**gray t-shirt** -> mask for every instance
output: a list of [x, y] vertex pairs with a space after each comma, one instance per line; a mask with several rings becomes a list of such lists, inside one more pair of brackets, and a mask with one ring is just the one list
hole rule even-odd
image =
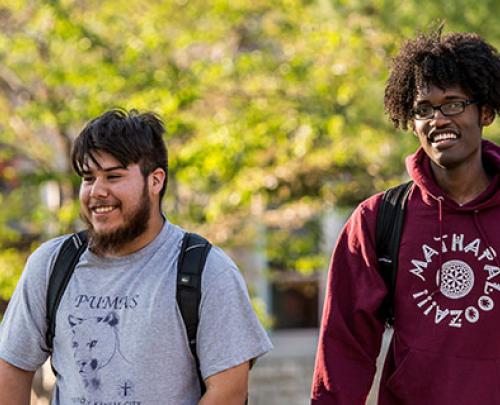
[[[57, 381], [52, 400], [53, 405], [83, 404], [88, 405], [147, 405], [152, 404], [193, 405], [199, 400], [199, 385], [193, 358], [189, 349], [183, 321], [176, 302], [177, 260], [184, 231], [166, 221], [159, 235], [143, 249], [125, 257], [115, 258], [101, 258], [86, 250], [80, 260], [62, 298], [57, 315], [52, 364], [57, 373]], [[264, 354], [273, 347], [250, 305], [245, 284], [235, 264], [218, 247], [213, 247], [208, 256], [202, 280], [202, 295], [197, 347], [203, 379]], [[45, 312], [47, 285], [52, 267], [64, 237], [47, 241], [31, 255], [4, 317], [0, 331], [0, 358], [22, 369], [35, 370], [42, 365], [48, 356], [45, 340], [46, 327]]]

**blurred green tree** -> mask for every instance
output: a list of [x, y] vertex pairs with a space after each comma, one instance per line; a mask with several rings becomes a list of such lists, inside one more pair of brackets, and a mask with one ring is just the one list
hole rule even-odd
[[[47, 236], [71, 230], [76, 226], [78, 180], [71, 172], [68, 156], [72, 140], [86, 121], [114, 106], [159, 112], [166, 122], [170, 158], [169, 191], [165, 206], [171, 220], [206, 234], [215, 242], [226, 245], [252, 244], [263, 224], [267, 227], [267, 255], [273, 263], [308, 272], [324, 266], [324, 257], [313, 246], [319, 243], [320, 227], [312, 225], [328, 207], [352, 205], [399, 180], [403, 174], [403, 157], [417, 147], [413, 136], [395, 131], [385, 119], [382, 104], [384, 83], [390, 58], [402, 41], [441, 18], [447, 21], [446, 30], [478, 31], [494, 44], [500, 44], [500, 28], [496, 22], [500, 4], [492, 0], [478, 2], [437, 0], [432, 2], [383, 0], [210, 0], [143, 1], [47, 0], [3, 0], [0, 6], [0, 182], [3, 186], [0, 220], [0, 278], [0, 295], [6, 298], [21, 267], [26, 251], [34, 246], [20, 241], [20, 234]], [[46, 205], [37, 190], [44, 184], [60, 189], [61, 199], [54, 208]]]

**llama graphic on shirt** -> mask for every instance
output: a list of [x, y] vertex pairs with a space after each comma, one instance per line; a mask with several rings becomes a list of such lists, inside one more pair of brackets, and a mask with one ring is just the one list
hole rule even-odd
[[125, 357], [121, 354], [119, 347], [118, 327], [119, 319], [118, 315], [113, 311], [104, 316], [97, 316], [86, 318], [79, 318], [72, 315], [68, 315], [68, 321], [71, 328], [73, 354], [80, 374], [84, 383], [85, 388], [90, 391], [96, 391], [101, 389], [102, 385], [102, 379], [100, 371], [110, 363], [112, 359], [119, 356], [128, 363]]

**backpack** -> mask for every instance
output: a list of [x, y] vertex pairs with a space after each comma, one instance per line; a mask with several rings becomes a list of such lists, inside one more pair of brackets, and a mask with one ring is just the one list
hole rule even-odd
[[[201, 279], [207, 256], [212, 245], [204, 238], [194, 233], [185, 233], [178, 258], [176, 298], [186, 329], [190, 349], [195, 361], [202, 397], [206, 389], [201, 373], [199, 360], [196, 349], [196, 338], [199, 319], [198, 312], [201, 296]], [[88, 241], [86, 230], [75, 234], [67, 238], [63, 243], [55, 262], [49, 282], [47, 291], [46, 310], [47, 325], [46, 342], [48, 347], [51, 352], [55, 333], [56, 313], [62, 297], [81, 255], [86, 249]]]
[[410, 181], [389, 189], [384, 192], [377, 214], [375, 239], [376, 243], [376, 252], [379, 265], [379, 269], [388, 289], [388, 293], [382, 305], [380, 314], [388, 327], [394, 325], [394, 299], [398, 262], [399, 248], [405, 217], [405, 213], [408, 197], [414, 181]]

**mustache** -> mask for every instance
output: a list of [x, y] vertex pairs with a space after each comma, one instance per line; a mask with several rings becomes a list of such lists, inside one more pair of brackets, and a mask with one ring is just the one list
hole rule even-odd
[[102, 206], [120, 206], [121, 204], [119, 202], [111, 200], [96, 199], [92, 199], [87, 205], [89, 209], [93, 209]]

